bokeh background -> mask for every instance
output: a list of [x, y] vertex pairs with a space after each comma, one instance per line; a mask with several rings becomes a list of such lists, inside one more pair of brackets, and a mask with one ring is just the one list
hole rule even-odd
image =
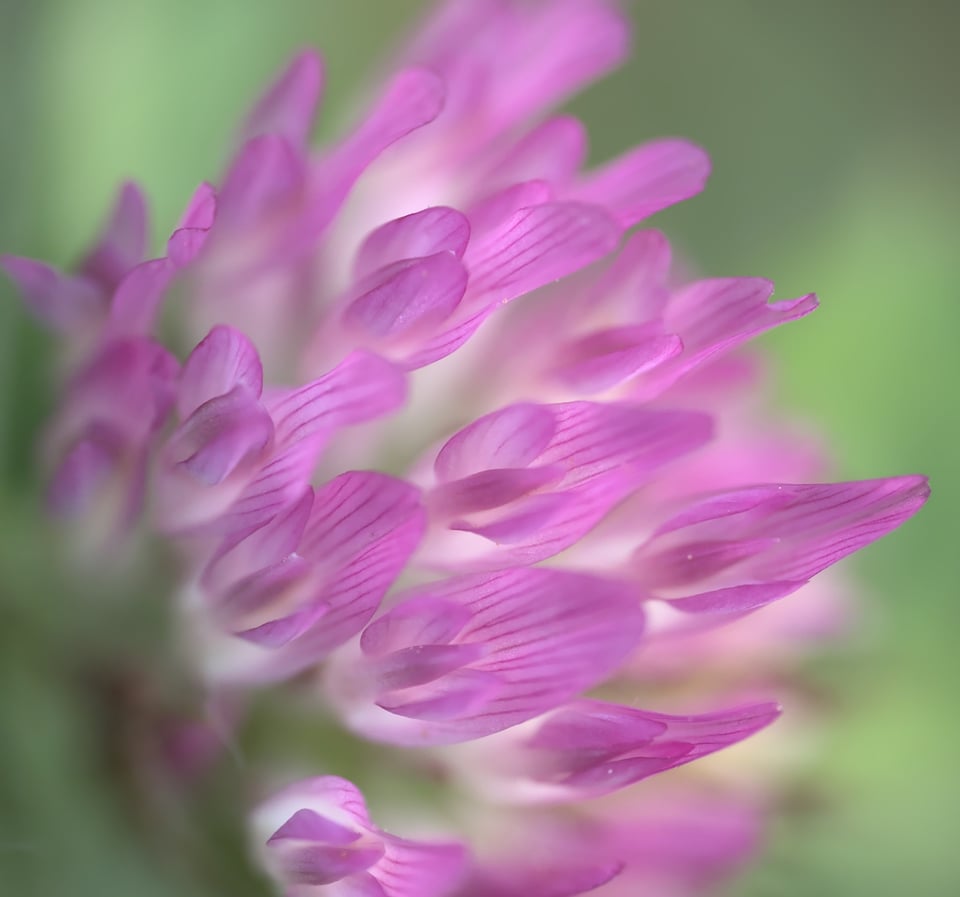
[[[960, 6], [944, 2], [905, 4], [891, 0], [818, 0], [796, 3], [750, 0], [635, 0], [636, 53], [629, 65], [572, 104], [591, 129], [594, 159], [602, 160], [646, 138], [669, 134], [689, 136], [709, 148], [716, 166], [707, 193], [657, 220], [712, 275], [762, 274], [776, 279], [780, 297], [816, 289], [823, 303], [817, 314], [764, 339], [777, 364], [779, 401], [831, 435], [840, 475], [858, 478], [916, 471], [931, 474], [935, 497], [917, 519], [851, 564], [868, 586], [867, 615], [847, 650], [815, 663], [811, 673], [838, 713], [819, 758], [798, 784], [798, 808], [777, 829], [764, 859], [731, 893], [767, 897], [810, 895], [947, 897], [960, 892], [960, 777], [958, 773], [960, 656], [958, 412], [958, 240], [960, 132], [957, 44]], [[343, 121], [360, 80], [414, 16], [419, 4], [384, 0], [282, 0], [242, 3], [231, 0], [1, 0], [0, 5], [0, 248], [69, 264], [90, 237], [120, 177], [140, 179], [155, 204], [155, 233], [166, 233], [196, 182], [218, 171], [234, 123], [259, 86], [298, 46], [319, 45], [327, 55], [329, 85], [322, 134]], [[0, 894], [41, 897], [188, 894], [142, 856], [89, 766], [96, 751], [89, 712], [67, 661], [79, 640], [119, 636], [136, 652], [158, 637], [144, 621], [127, 630], [122, 610], [105, 624], [78, 611], [77, 586], [59, 562], [60, 551], [36, 509], [39, 490], [34, 440], [50, 405], [54, 360], [52, 344], [23, 313], [6, 281], [0, 296]]]

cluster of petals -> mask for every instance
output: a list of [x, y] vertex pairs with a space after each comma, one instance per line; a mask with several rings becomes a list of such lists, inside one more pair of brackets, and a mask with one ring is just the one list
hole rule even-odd
[[750, 338], [815, 309], [814, 295], [770, 303], [773, 285], [757, 277], [678, 281], [664, 235], [634, 225], [703, 189], [710, 165], [702, 150], [680, 139], [654, 141], [596, 168], [584, 169], [585, 133], [577, 119], [549, 111], [622, 60], [628, 41], [623, 19], [603, 0], [480, 1], [442, 6], [409, 46], [397, 71], [347, 136], [316, 153], [308, 144], [323, 81], [321, 61], [312, 51], [299, 55], [255, 104], [220, 183], [200, 185], [159, 258], [147, 258], [146, 206], [136, 186], [124, 185], [97, 243], [72, 274], [10, 255], [1, 261], [31, 310], [63, 334], [70, 373], [49, 438], [54, 506], [100, 528], [111, 549], [133, 524], [150, 526], [180, 547], [184, 568], [181, 609], [191, 659], [209, 690], [263, 687], [308, 671], [326, 706], [352, 733], [379, 743], [426, 750], [472, 807], [462, 829], [419, 841], [377, 827], [357, 786], [330, 774], [294, 784], [268, 799], [253, 816], [264, 866], [290, 896], [481, 897], [697, 893], [749, 853], [757, 832], [753, 807], [672, 786], [625, 797], [614, 792], [740, 741], [778, 718], [777, 703], [734, 696], [716, 707], [666, 714], [615, 700], [668, 669], [685, 674], [741, 631], [752, 648], [748, 615], [801, 590], [815, 608], [758, 631], [776, 647], [800, 627], [818, 631], [823, 615], [811, 578], [908, 519], [927, 497], [920, 476], [824, 485], [803, 481], [817, 466], [792, 435], [750, 417], [757, 372], [737, 350]]

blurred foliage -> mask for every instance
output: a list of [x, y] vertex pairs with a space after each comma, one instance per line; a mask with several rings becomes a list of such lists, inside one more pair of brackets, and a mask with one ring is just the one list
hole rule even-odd
[[[775, 831], [766, 859], [733, 893], [761, 897], [960, 894], [960, 862], [954, 846], [960, 801], [955, 756], [960, 729], [954, 692], [960, 669], [954, 644], [960, 616], [954, 516], [959, 505], [956, 333], [960, 332], [954, 246], [960, 197], [954, 164], [960, 148], [955, 47], [960, 7], [943, 2], [915, 7], [886, 0], [788, 3], [634, 0], [637, 52], [629, 66], [573, 103], [591, 128], [594, 158], [604, 159], [647, 137], [674, 133], [689, 136], [710, 148], [716, 171], [706, 195], [662, 216], [661, 225], [711, 274], [764, 274], [777, 280], [782, 297], [816, 288], [824, 304], [817, 314], [766, 339], [779, 371], [776, 389], [783, 402], [832, 435], [841, 475], [863, 477], [918, 470], [931, 474], [935, 497], [919, 518], [854, 563], [869, 585], [868, 616], [848, 655], [817, 672], [836, 692], [843, 712], [808, 783], [830, 796], [829, 812], [793, 815]], [[142, 180], [155, 204], [157, 234], [165, 233], [197, 180], [217, 172], [232, 128], [245, 104], [292, 49], [318, 44], [328, 57], [329, 98], [321, 132], [330, 133], [347, 115], [360, 78], [419, 4], [353, 0], [349, 4], [286, 0], [270, 4], [177, 0], [0, 0], [0, 248], [66, 263], [84, 246], [120, 177]], [[53, 346], [22, 313], [7, 283], [0, 289], [0, 893], [23, 897], [196, 895], [174, 841], [146, 855], [111, 789], [90, 721], [98, 713], [77, 664], [77, 651], [96, 652], [106, 669], [126, 652], [150, 650], [160, 636], [148, 602], [124, 602], [124, 578], [93, 578], [81, 589], [66, 568], [57, 536], [40, 518], [36, 438], [51, 401]], [[206, 893], [244, 893], [252, 878], [229, 831], [241, 797], [229, 782], [213, 785], [217, 815], [202, 821], [237, 858], [236, 879], [202, 881]]]

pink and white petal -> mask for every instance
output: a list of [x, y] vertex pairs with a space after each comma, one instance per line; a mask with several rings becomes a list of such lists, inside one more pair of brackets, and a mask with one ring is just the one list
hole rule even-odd
[[238, 387], [253, 399], [259, 399], [263, 386], [263, 370], [256, 348], [246, 335], [237, 329], [224, 325], [218, 325], [194, 348], [184, 365], [181, 375], [177, 400], [177, 412], [184, 421], [203, 404], [211, 399], [234, 392]]
[[323, 87], [324, 76], [322, 59], [314, 50], [307, 50], [297, 55], [275, 81], [271, 84], [258, 101], [245, 121], [241, 135], [241, 142], [266, 134], [273, 134], [283, 138], [294, 148], [303, 148], [310, 136], [315, 114]]
[[585, 176], [568, 194], [568, 198], [604, 207], [626, 229], [661, 210], [696, 195], [703, 190], [710, 171], [709, 157], [702, 149], [683, 140], [669, 139], [652, 142], [639, 147], [618, 159]]
[[470, 224], [465, 215], [455, 209], [443, 206], [434, 206], [391, 221], [374, 230], [366, 238], [358, 251], [354, 264], [354, 275], [358, 280], [366, 277], [384, 266], [397, 261], [426, 257], [439, 252], [450, 253], [459, 259], [463, 256], [470, 236]]

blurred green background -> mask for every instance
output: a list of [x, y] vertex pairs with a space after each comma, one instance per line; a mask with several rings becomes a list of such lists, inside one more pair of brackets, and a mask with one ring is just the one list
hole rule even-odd
[[[869, 584], [869, 617], [847, 654], [813, 671], [835, 694], [840, 713], [815, 771], [804, 778], [826, 811], [798, 814], [778, 827], [765, 860], [733, 893], [761, 897], [960, 894], [960, 776], [957, 771], [960, 610], [955, 515], [960, 508], [957, 463], [957, 223], [960, 210], [957, 40], [960, 6], [949, 3], [902, 4], [888, 0], [765, 2], [758, 0], [638, 0], [630, 6], [636, 25], [636, 51], [631, 64], [572, 104], [590, 126], [595, 159], [604, 159], [648, 137], [670, 134], [690, 136], [711, 150], [715, 172], [706, 194], [662, 216], [660, 222], [711, 275], [761, 274], [777, 280], [779, 297], [816, 289], [823, 303], [818, 313], [765, 339], [778, 361], [782, 402], [832, 435], [840, 474], [856, 478], [917, 471], [931, 475], [935, 497], [916, 520], [857, 559], [853, 565]], [[120, 177], [140, 179], [155, 204], [155, 233], [166, 233], [197, 180], [216, 174], [234, 124], [250, 98], [293, 49], [312, 43], [324, 49], [329, 69], [324, 134], [341, 121], [359, 80], [419, 6], [386, 0], [252, 2], [169, 0], [3, 0], [0, 11], [0, 249], [68, 263], [88, 241]], [[57, 550], [36, 509], [39, 486], [32, 446], [51, 400], [52, 346], [22, 313], [8, 283], [0, 283], [0, 813], [0, 894], [85, 896], [191, 894], [142, 857], [90, 770], [93, 737], [65, 656], [93, 625], [79, 631], [69, 575], [57, 569]], [[150, 628], [128, 633], [120, 610], [111, 631], [125, 633], [131, 651], [149, 648]]]

